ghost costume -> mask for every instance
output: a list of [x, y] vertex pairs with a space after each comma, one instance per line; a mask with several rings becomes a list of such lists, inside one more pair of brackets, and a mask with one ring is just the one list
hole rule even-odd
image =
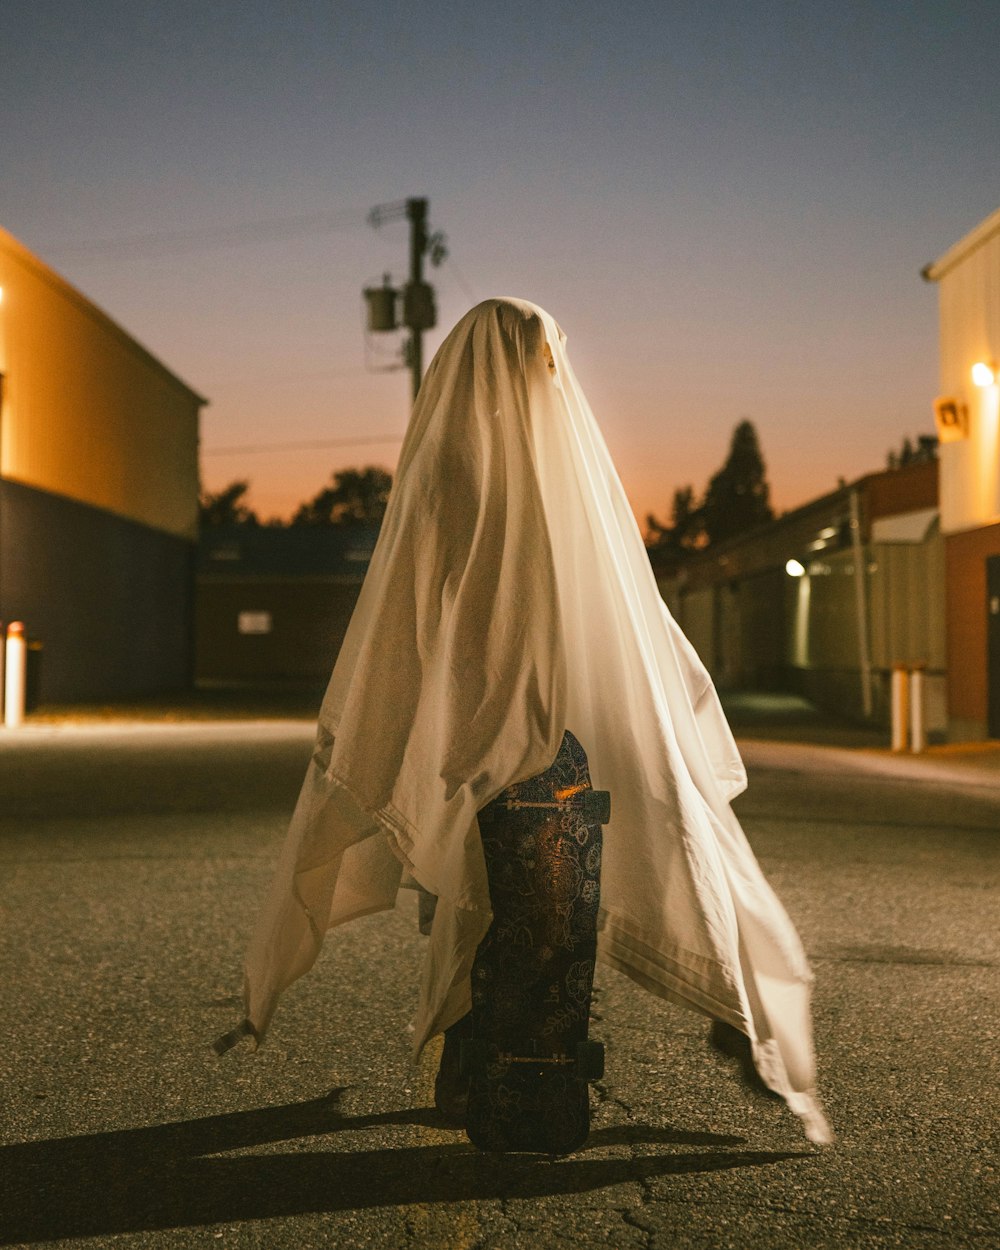
[[814, 1142], [831, 1138], [816, 1096], [809, 1002], [811, 975], [796, 931], [764, 877], [729, 804], [746, 785], [744, 768], [709, 676], [662, 601], [622, 485], [566, 355], [564, 335], [550, 315], [526, 301], [492, 298], [467, 313], [442, 344], [420, 388], [376, 549], [321, 709], [316, 745], [270, 892], [247, 952], [245, 1032], [261, 1041], [280, 993], [314, 963], [327, 929], [394, 905], [399, 887], [411, 879], [438, 898], [414, 1023], [416, 1050], [470, 1010], [470, 966], [492, 916], [477, 812], [509, 786], [549, 768], [569, 727], [586, 748], [594, 786], [612, 793], [612, 817], [604, 832], [598, 957], [649, 990], [746, 1033], [761, 1080], [786, 1100]]

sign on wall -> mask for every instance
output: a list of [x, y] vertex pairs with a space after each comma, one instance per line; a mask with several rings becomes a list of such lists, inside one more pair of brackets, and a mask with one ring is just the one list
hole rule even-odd
[[238, 614], [238, 632], [242, 635], [256, 635], [269, 634], [272, 630], [272, 616], [270, 612], [264, 611], [243, 611]]

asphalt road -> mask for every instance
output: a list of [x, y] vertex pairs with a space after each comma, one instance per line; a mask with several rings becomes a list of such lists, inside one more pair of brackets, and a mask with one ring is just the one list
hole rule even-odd
[[74, 1246], [394, 1247], [659, 1247], [977, 1247], [1000, 1245], [997, 1179], [1000, 923], [1000, 775], [899, 765], [883, 756], [769, 742], [747, 744], [752, 786], [737, 806], [764, 867], [800, 928], [817, 972], [815, 1015], [823, 1097], [839, 1139], [833, 1147], [812, 1148], [783, 1106], [749, 1095], [705, 1045], [705, 1021], [651, 998], [614, 973], [600, 972], [595, 1031], [608, 1045], [608, 1076], [595, 1090], [594, 1131], [586, 1149], [565, 1159], [484, 1156], [437, 1122], [430, 1100], [431, 1064], [409, 1069], [406, 1029], [421, 952], [411, 898], [393, 914], [366, 918], [330, 937], [319, 966], [286, 995], [265, 1048], [216, 1059], [208, 1043], [237, 1020], [240, 955], [310, 752], [308, 723], [44, 727], [0, 735], [0, 1091], [0, 1246], [58, 1241]]

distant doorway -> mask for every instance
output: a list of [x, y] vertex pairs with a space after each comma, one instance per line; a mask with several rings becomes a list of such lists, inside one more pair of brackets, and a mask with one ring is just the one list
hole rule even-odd
[[1000, 556], [987, 557], [987, 630], [988, 700], [988, 730], [990, 737], [1000, 738]]

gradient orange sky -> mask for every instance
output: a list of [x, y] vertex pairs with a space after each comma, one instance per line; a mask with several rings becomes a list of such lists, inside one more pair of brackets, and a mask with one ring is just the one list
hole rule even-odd
[[[562, 2], [494, 7], [440, 3], [128, 3], [8, 0], [5, 11], [0, 221], [211, 402], [203, 417], [203, 483], [211, 490], [245, 477], [261, 516], [284, 515], [347, 464], [395, 464], [397, 445], [363, 440], [402, 434], [408, 414], [408, 375], [368, 371], [360, 292], [386, 272], [405, 278], [406, 224], [371, 229], [364, 217], [373, 204], [427, 195], [433, 227], [446, 233], [452, 260], [430, 275], [439, 292], [440, 328], [429, 336], [427, 357], [472, 302], [496, 294], [523, 296], [549, 308], [569, 334], [569, 350], [637, 513], [666, 513], [675, 486], [702, 487], [724, 458], [733, 425], [748, 416], [759, 429], [776, 506], [787, 509], [882, 464], [903, 437], [931, 430], [937, 371], [936, 293], [918, 272], [1000, 203], [995, 59], [1000, 13], [995, 1], [894, 5], [778, 0], [691, 4]], [[350, 446], [294, 451], [220, 450], [308, 440], [353, 440]]]

